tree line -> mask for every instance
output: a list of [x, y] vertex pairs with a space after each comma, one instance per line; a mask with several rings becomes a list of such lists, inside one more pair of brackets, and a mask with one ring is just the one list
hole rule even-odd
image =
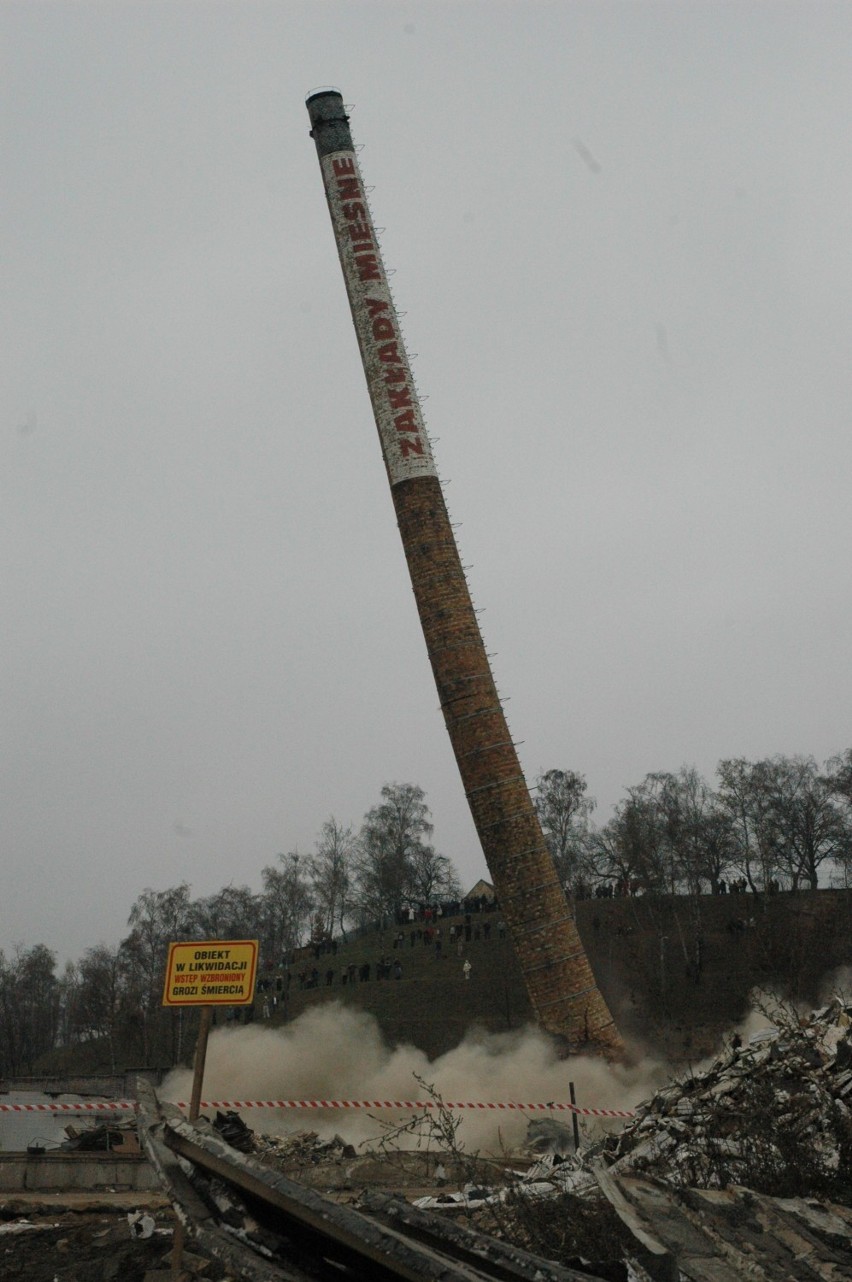
[[[95, 944], [58, 974], [55, 953], [43, 943], [0, 953], [0, 1075], [31, 1074], [41, 1059], [55, 1048], [96, 1049], [99, 1067], [170, 1065], [185, 1055], [193, 1015], [161, 1006], [167, 944], [183, 939], [258, 938], [264, 963], [276, 964], [306, 942], [328, 939], [381, 920], [392, 921], [403, 907], [459, 900], [462, 890], [452, 861], [433, 848], [431, 815], [421, 787], [386, 784], [357, 832], [331, 816], [322, 826], [312, 853], [287, 852], [260, 871], [261, 889], [230, 885], [207, 897], [193, 898], [187, 882], [165, 890], [145, 889], [129, 910], [127, 935], [115, 946]], [[735, 878], [751, 891], [816, 889], [826, 871], [847, 886], [852, 865], [852, 748], [819, 767], [812, 757], [774, 757], [752, 763], [741, 758], [719, 762], [715, 788], [689, 765], [674, 773], [656, 772], [629, 789], [606, 824], [596, 828], [591, 819], [595, 806], [582, 773], [554, 768], [540, 773], [535, 786], [535, 805], [566, 894], [576, 899], [608, 891], [649, 894], [718, 893]]]
[[324, 940], [382, 919], [392, 920], [401, 907], [457, 900], [462, 892], [452, 860], [436, 851], [431, 841], [433, 826], [423, 790], [414, 784], [393, 784], [383, 786], [379, 803], [367, 812], [358, 833], [331, 817], [323, 824], [312, 853], [287, 852], [260, 870], [261, 890], [230, 884], [210, 896], [193, 898], [187, 882], [165, 890], [145, 889], [130, 908], [127, 935], [115, 946], [95, 944], [57, 974], [55, 953], [43, 944], [15, 947], [8, 956], [0, 950], [0, 1075], [19, 1076], [33, 1073], [40, 1059], [57, 1047], [74, 1049], [97, 1048], [99, 1064], [114, 1070], [118, 1064], [166, 1066], [179, 1061], [186, 1048], [191, 1014], [161, 1006], [164, 970], [169, 942], [187, 939], [258, 939], [262, 963], [277, 965], [305, 942]]
[[839, 884], [847, 887], [852, 869], [852, 749], [829, 759], [821, 769], [812, 756], [777, 756], [754, 762], [735, 757], [718, 763], [715, 788], [692, 766], [682, 766], [677, 773], [653, 772], [627, 791], [608, 822], [596, 829], [590, 818], [595, 805], [582, 774], [556, 769], [543, 772], [537, 780], [536, 807], [566, 893], [580, 898], [614, 888], [617, 893], [674, 894], [720, 893], [734, 885], [753, 893], [817, 888], [826, 871]]

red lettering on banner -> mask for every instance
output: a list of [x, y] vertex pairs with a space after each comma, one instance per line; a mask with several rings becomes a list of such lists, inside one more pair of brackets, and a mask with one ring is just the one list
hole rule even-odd
[[375, 254], [362, 254], [355, 259], [360, 281], [363, 282], [374, 280], [380, 282], [381, 278], [377, 259]]
[[[363, 339], [370, 344], [372, 370], [370, 376], [374, 396], [380, 395], [379, 386], [384, 383], [383, 408], [379, 415], [382, 433], [389, 431], [394, 435], [385, 441], [396, 461], [395, 467], [409, 459], [428, 459], [428, 451], [404, 344], [392, 303], [387, 297], [371, 296], [364, 290], [358, 290], [359, 331]], [[336, 197], [335, 221], [351, 280], [365, 286], [372, 282], [377, 285], [380, 294], [386, 294], [386, 282], [368, 205], [354, 158], [347, 154], [331, 159]], [[392, 438], [398, 442], [395, 448], [391, 445]]]
[[396, 416], [394, 420], [394, 426], [398, 432], [417, 432], [419, 428], [415, 418], [414, 410], [411, 408]]

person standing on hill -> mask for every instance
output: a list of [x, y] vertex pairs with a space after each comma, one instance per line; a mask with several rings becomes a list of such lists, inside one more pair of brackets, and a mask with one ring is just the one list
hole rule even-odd
[[463, 966], [463, 971], [465, 981], [469, 981], [472, 968], [469, 959], [465, 959]]

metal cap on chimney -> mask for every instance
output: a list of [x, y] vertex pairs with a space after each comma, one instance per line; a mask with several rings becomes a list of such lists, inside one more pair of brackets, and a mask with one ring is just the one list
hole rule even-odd
[[312, 127], [311, 136], [314, 140], [320, 157], [337, 151], [354, 149], [349, 126], [349, 118], [345, 111], [342, 95], [337, 89], [329, 87], [312, 91], [306, 99], [306, 106], [308, 110]]

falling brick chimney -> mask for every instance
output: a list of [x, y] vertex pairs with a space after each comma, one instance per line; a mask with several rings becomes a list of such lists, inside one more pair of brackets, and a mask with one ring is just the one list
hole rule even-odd
[[535, 1013], [542, 1027], [562, 1040], [569, 1050], [593, 1047], [607, 1054], [619, 1054], [622, 1044], [611, 1015], [597, 986], [540, 827], [496, 689], [445, 504], [362, 181], [342, 97], [335, 89], [312, 92], [307, 102], [341, 264], [409, 572], [442, 710], [474, 822]]

